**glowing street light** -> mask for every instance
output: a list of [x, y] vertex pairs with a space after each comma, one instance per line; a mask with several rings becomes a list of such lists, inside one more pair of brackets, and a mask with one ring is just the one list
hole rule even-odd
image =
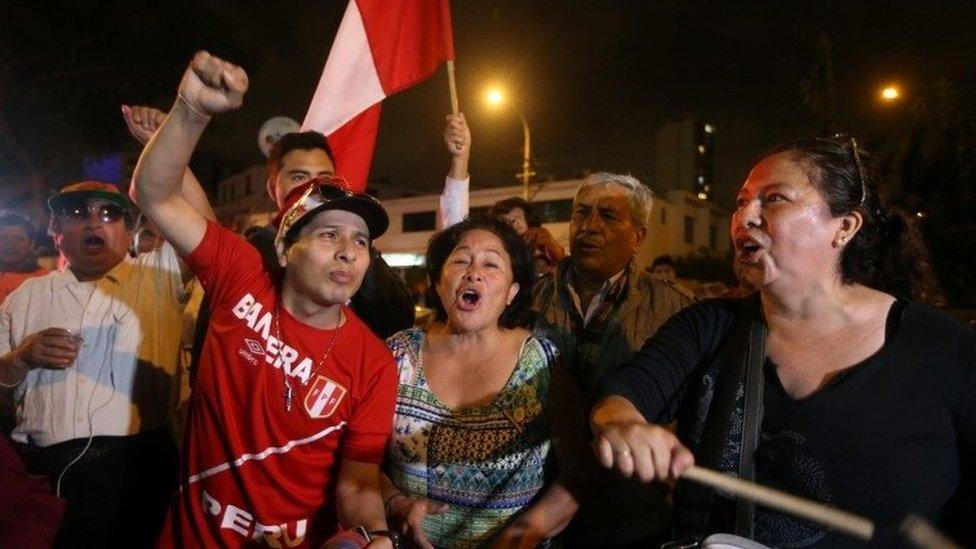
[[[523, 199], [529, 200], [530, 179], [535, 173], [531, 168], [531, 141], [530, 130], [525, 116], [520, 112], [518, 112], [522, 124], [524, 140], [523, 143], [523, 161], [522, 170], [516, 177], [521, 180], [523, 186]], [[490, 88], [485, 95], [485, 99], [489, 106], [493, 108], [499, 108], [505, 101], [505, 95], [501, 89], [497, 88]]]
[[901, 93], [898, 87], [892, 85], [884, 88], [881, 92], [881, 97], [882, 101], [887, 102], [893, 102], [901, 98]]
[[485, 98], [488, 104], [493, 107], [498, 107], [504, 102], [505, 98], [503, 93], [500, 89], [496, 88], [492, 88], [485, 94]]

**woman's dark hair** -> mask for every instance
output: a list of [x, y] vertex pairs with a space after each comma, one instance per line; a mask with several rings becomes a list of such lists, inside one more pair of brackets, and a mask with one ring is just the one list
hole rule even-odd
[[840, 263], [842, 280], [849, 283], [856, 282], [894, 295], [936, 304], [942, 301], [941, 291], [931, 266], [928, 252], [916, 227], [904, 213], [888, 205], [878, 193], [873, 173], [867, 164], [867, 154], [852, 137], [838, 135], [829, 138], [796, 140], [776, 146], [766, 157], [782, 153], [790, 154], [803, 168], [810, 180], [817, 188], [835, 217], [859, 211], [863, 219], [861, 228], [843, 250]]
[[512, 197], [497, 202], [489, 208], [488, 217], [496, 219], [503, 215], [507, 215], [516, 208], [522, 209], [524, 213], [528, 228], [537, 228], [542, 226], [542, 219], [536, 211], [533, 205], [520, 197]]
[[458, 244], [467, 233], [474, 230], [482, 230], [492, 233], [500, 239], [511, 261], [514, 282], [519, 284], [519, 290], [512, 302], [506, 307], [499, 320], [500, 325], [506, 328], [525, 327], [531, 320], [530, 310], [534, 275], [530, 251], [523, 239], [508, 225], [493, 218], [480, 216], [467, 219], [435, 234], [430, 240], [426, 255], [426, 270], [430, 283], [427, 293], [427, 304], [434, 308], [437, 320], [445, 321], [448, 316], [436, 290], [444, 264]]

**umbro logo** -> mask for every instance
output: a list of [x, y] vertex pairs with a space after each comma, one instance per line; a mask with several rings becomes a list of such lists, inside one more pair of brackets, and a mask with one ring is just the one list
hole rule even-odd
[[256, 354], [265, 355], [263, 345], [259, 342], [252, 339], [245, 339], [245, 343], [251, 353]]
[[257, 365], [261, 360], [272, 367], [283, 371], [286, 376], [297, 378], [305, 385], [311, 376], [313, 363], [311, 358], [303, 355], [297, 350], [270, 334], [273, 318], [273, 311], [267, 311], [262, 314], [264, 306], [249, 293], [242, 297], [232, 310], [234, 316], [243, 321], [260, 339], [243, 339], [244, 346], [238, 349], [238, 355], [251, 364]]

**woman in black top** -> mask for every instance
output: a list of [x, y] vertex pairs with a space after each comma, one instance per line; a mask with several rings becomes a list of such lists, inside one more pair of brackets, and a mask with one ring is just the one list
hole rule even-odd
[[[785, 144], [756, 164], [739, 193], [731, 227], [736, 263], [759, 294], [742, 300], [712, 300], [694, 306], [673, 317], [623, 369], [603, 381], [604, 396], [591, 415], [597, 457], [606, 466], [645, 481], [677, 477], [694, 462], [731, 473], [755, 477], [759, 482], [868, 516], [881, 525], [894, 524], [911, 511], [938, 523], [949, 499], [973, 473], [976, 444], [976, 336], [970, 328], [910, 299], [934, 299], [935, 293], [925, 251], [906, 218], [881, 206], [854, 139], [836, 137]], [[858, 545], [854, 540], [784, 514], [732, 502], [689, 486], [678, 486], [677, 524], [688, 532], [735, 531], [768, 545], [793, 547]], [[662, 426], [678, 420], [677, 436]], [[892, 541], [876, 538], [878, 546]]]

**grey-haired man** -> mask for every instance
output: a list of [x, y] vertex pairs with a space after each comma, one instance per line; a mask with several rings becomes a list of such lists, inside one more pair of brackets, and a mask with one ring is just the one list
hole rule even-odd
[[589, 446], [587, 413], [594, 400], [597, 384], [604, 375], [621, 367], [666, 320], [691, 301], [667, 283], [655, 279], [633, 260], [646, 237], [653, 198], [650, 189], [631, 176], [602, 172], [586, 176], [575, 194], [570, 221], [570, 256], [558, 264], [555, 274], [536, 283], [533, 306], [539, 314], [537, 330], [556, 343], [564, 357], [564, 369], [556, 374], [553, 384], [554, 407], [563, 419], [574, 418], [564, 423], [556, 437], [560, 466], [574, 468], [579, 483], [572, 487], [581, 507], [563, 536], [569, 546], [650, 546], [664, 535], [671, 511], [663, 499], [668, 489], [660, 485], [644, 486], [599, 470]]

